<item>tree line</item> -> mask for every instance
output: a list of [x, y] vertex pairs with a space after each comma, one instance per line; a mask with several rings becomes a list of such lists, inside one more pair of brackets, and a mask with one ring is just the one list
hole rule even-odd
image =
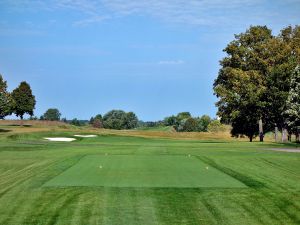
[[36, 102], [35, 97], [32, 93], [31, 87], [28, 83], [24, 81], [20, 83], [18, 87], [14, 89], [11, 93], [7, 91], [7, 81], [4, 80], [2, 75], [0, 73], [0, 119], [4, 119], [5, 117], [9, 115], [14, 114], [22, 119], [23, 119], [24, 115], [24, 114], [28, 114], [32, 117], [34, 111]]
[[176, 115], [177, 116], [174, 115], [167, 117], [163, 120], [163, 124], [166, 126], [171, 126], [178, 132], [206, 132], [210, 130], [218, 131], [225, 130], [225, 127], [221, 124], [219, 120], [215, 119], [213, 119], [209, 116], [207, 115], [203, 115], [200, 117], [192, 117], [192, 115], [188, 112], [181, 112]]
[[232, 125], [232, 135], [236, 136], [247, 135], [251, 141], [255, 136], [259, 135], [258, 122], [262, 121], [264, 130], [260, 132], [273, 131], [279, 129], [282, 131], [283, 139], [286, 134], [289, 138], [294, 133], [299, 142], [300, 134], [300, 26], [283, 28], [277, 36], [273, 35], [271, 30], [266, 26], [251, 26], [246, 32], [236, 35], [234, 40], [229, 43], [223, 51], [227, 54], [220, 62], [221, 67], [213, 86], [215, 95], [219, 98], [216, 104], [218, 108], [218, 115], [221, 119], [221, 121]]
[[194, 117], [188, 112], [184, 112], [178, 113], [175, 117], [174, 115], [167, 117], [163, 120], [159, 121], [150, 121], [146, 122], [139, 120], [134, 112], [126, 112], [122, 110], [112, 110], [103, 115], [99, 114], [91, 117], [89, 121], [83, 120], [79, 120], [75, 118], [71, 120], [66, 120], [66, 118], [60, 118], [61, 114], [58, 109], [54, 108], [49, 108], [40, 118], [40, 120], [57, 121], [61, 121], [69, 123], [76, 126], [80, 126], [88, 124], [95, 128], [118, 129], [116, 130], [127, 129], [131, 129], [147, 127], [156, 127], [169, 126], [173, 127], [175, 131], [182, 132], [198, 132], [217, 131], [221, 131], [225, 130], [225, 126], [221, 124], [219, 120], [210, 118], [207, 114], [200, 117]]

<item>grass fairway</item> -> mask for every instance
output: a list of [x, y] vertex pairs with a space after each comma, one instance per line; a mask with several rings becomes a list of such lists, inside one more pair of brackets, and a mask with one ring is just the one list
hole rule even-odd
[[281, 225], [300, 224], [300, 154], [266, 150], [272, 148], [287, 148], [296, 146], [269, 143], [225, 141], [221, 140], [183, 140], [135, 137], [124, 136], [125, 132], [121, 131], [123, 136], [103, 134], [99, 132], [97, 138], [80, 138], [70, 143], [60, 143], [45, 141], [42, 137], [72, 137], [80, 132], [77, 130], [40, 132], [30, 133], [27, 127], [25, 134], [20, 130], [0, 133], [0, 225], [54, 225], [79, 224], [130, 225], [190, 225], [243, 224]]
[[189, 155], [185, 156], [154, 155], [144, 156], [122, 155], [90, 155], [84, 157], [76, 164], [72, 167], [45, 184], [45, 186], [91, 186], [114, 187], [161, 187], [193, 188], [202, 187], [239, 188], [246, 187], [246, 185], [224, 173], [204, 163], [195, 157]]

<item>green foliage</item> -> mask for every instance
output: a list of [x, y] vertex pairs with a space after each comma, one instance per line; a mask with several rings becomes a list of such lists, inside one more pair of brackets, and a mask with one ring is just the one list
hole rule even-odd
[[170, 126], [174, 127], [177, 131], [182, 132], [207, 132], [207, 128], [209, 123], [210, 123], [211, 119], [208, 115], [203, 115], [202, 117], [198, 118], [193, 118], [189, 112], [182, 112], [175, 116], [173, 115], [165, 118], [163, 122], [165, 126]]
[[173, 116], [166, 117], [164, 120], [164, 125], [169, 126], [176, 126], [178, 124], [178, 120], [176, 116], [172, 115]]
[[224, 123], [232, 123], [232, 135], [237, 136], [242, 135], [246, 135], [251, 139], [258, 134], [258, 120], [263, 119], [265, 126], [265, 131], [270, 130], [275, 123], [281, 128], [284, 126], [284, 119], [282, 114], [286, 109], [286, 104], [289, 88], [289, 82], [295, 63], [299, 60], [300, 46], [299, 38], [300, 36], [300, 29], [297, 25], [294, 29], [290, 27], [286, 28], [276, 37], [271, 34], [271, 30], [264, 26], [255, 26], [249, 28], [246, 32], [235, 36], [235, 40], [230, 43], [224, 50], [228, 54], [220, 63], [222, 67], [219, 72], [218, 77], [214, 83], [214, 91], [219, 99], [216, 104], [218, 108], [218, 114]]
[[226, 129], [225, 125], [224, 125], [218, 120], [212, 120], [209, 124], [207, 128], [208, 131], [211, 132], [224, 132]]
[[75, 126], [80, 126], [83, 124], [76, 118], [75, 118], [71, 120], [70, 124], [74, 125]]
[[127, 112], [129, 113], [126, 113], [124, 124], [125, 129], [132, 129], [136, 128], [138, 123], [138, 119], [136, 115], [134, 114], [136, 113], [131, 112]]
[[100, 118], [95, 118], [92, 123], [92, 126], [95, 128], [103, 128], [103, 124], [102, 120], [98, 119]]
[[298, 134], [298, 133], [300, 129], [300, 66], [297, 66], [295, 70], [291, 79], [290, 85], [290, 89], [286, 105], [287, 105], [287, 109], [284, 114], [286, 119], [287, 119], [287, 124], [291, 131]]
[[16, 89], [14, 89], [11, 95], [13, 100], [13, 112], [22, 119], [25, 113], [30, 114], [28, 115], [33, 116], [33, 111], [35, 108], [36, 101], [29, 84], [23, 81], [20, 84]]
[[124, 129], [131, 129], [136, 128], [138, 123], [138, 119], [136, 115], [132, 112], [129, 112], [127, 113], [121, 110], [111, 110], [103, 116], [103, 124], [104, 128], [111, 129], [115, 129], [119, 130]]
[[4, 80], [1, 74], [0, 75], [0, 119], [2, 119], [6, 116], [11, 114], [12, 108], [12, 100], [11, 96], [7, 91], [7, 82], [5, 81]]
[[186, 119], [191, 118], [191, 116], [190, 112], [181, 112], [177, 114], [177, 120], [180, 121]]
[[61, 114], [58, 109], [54, 108], [51, 108], [49, 109], [45, 112], [43, 116], [43, 120], [57, 121], [61, 120], [60, 119]]
[[208, 125], [210, 124], [211, 120], [210, 116], [206, 115], [205, 115], [201, 116], [201, 117], [197, 119], [198, 124], [197, 125], [197, 131], [203, 132], [207, 132], [208, 130]]
[[101, 114], [97, 114], [95, 117], [91, 117], [90, 121], [89, 119], [89, 124], [93, 126], [95, 128], [103, 128], [103, 123], [102, 116]]
[[198, 121], [194, 118], [188, 118], [183, 120], [184, 122], [182, 127], [182, 131], [188, 132], [192, 132], [197, 131], [198, 125]]

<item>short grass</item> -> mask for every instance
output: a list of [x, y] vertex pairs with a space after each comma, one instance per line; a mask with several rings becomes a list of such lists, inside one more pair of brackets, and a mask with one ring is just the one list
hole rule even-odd
[[45, 186], [61, 186], [65, 187], [72, 186], [91, 186], [114, 187], [130, 187], [134, 188], [139, 187], [165, 187], [169, 188], [173, 187], [182, 188], [214, 187], [227, 188], [241, 188], [246, 187], [246, 185], [230, 176], [209, 165], [204, 163], [200, 160], [190, 155], [183, 156], [177, 155], [150, 155], [146, 156], [140, 155], [89, 155], [84, 157], [75, 165], [45, 184]]
[[[72, 130], [30, 133], [27, 127], [24, 134], [21, 129], [16, 132], [0, 132], [0, 225], [66, 224], [147, 225], [153, 224], [172, 225], [183, 225], [246, 224], [250, 225], [254, 224], [279, 225], [300, 224], [300, 154], [270, 151], [266, 149], [280, 147], [298, 147], [295, 145], [286, 145], [270, 143], [240, 142], [219, 139], [211, 140], [186, 140], [134, 137], [114, 135], [99, 133], [100, 137], [88, 139], [81, 138], [71, 143], [57, 143], [45, 141], [42, 137], [55, 136], [67, 137], [78, 133]], [[188, 187], [179, 187], [180, 183], [195, 182], [193, 178], [184, 177], [194, 171], [207, 166], [214, 175], [206, 176], [204, 172], [198, 175], [204, 178], [195, 180], [205, 183], [221, 180], [229, 183], [221, 187], [206, 186]], [[155, 179], [162, 177], [164, 172], [172, 175], [178, 186], [174, 187], [166, 180], [160, 182], [167, 186], [154, 187], [153, 183], [158, 183], [158, 179], [149, 186], [148, 178], [143, 182], [138, 179], [140, 172], [140, 180], [151, 168], [153, 173], [157, 168], [161, 168]], [[107, 182], [94, 185], [78, 185], [80, 179], [84, 180], [85, 175], [95, 176], [94, 167], [102, 163], [106, 174], [100, 174], [96, 182]], [[120, 173], [128, 170], [132, 172], [129, 179], [123, 179]], [[61, 182], [78, 182], [74, 186], [58, 183], [50, 185], [54, 180]], [[109, 180], [114, 169], [120, 181]], [[232, 181], [242, 184], [243, 188], [230, 186]], [[186, 169], [178, 171], [178, 163], [171, 165], [176, 161]], [[65, 175], [70, 181], [57, 180]], [[72, 173], [74, 177], [70, 178], [67, 173]], [[138, 185], [144, 183], [144, 188]], [[135, 166], [131, 171], [130, 166]], [[190, 153], [191, 159], [187, 157]], [[177, 174], [180, 179], [175, 178]]]

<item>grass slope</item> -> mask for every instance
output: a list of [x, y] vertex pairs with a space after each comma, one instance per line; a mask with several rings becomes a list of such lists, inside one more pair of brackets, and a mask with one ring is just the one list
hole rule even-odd
[[[125, 224], [136, 225], [147, 224], [209, 224], [268, 224], [272, 225], [281, 224], [300, 224], [300, 154], [269, 151], [264, 149], [278, 147], [283, 147], [283, 145], [271, 143], [216, 141], [181, 140], [118, 136], [114, 135], [102, 135], [97, 138], [91, 139], [80, 138], [76, 141], [71, 143], [55, 143], [44, 141], [41, 137], [50, 136], [72, 136], [72, 132], [61, 132], [55, 133], [45, 133], [41, 132], [22, 134], [1, 133], [0, 138], [0, 224], [32, 225], [37, 224], [112, 224], [120, 225]], [[199, 187], [191, 188], [155, 187], [85, 187], [45, 187], [45, 184], [78, 166], [86, 159], [95, 155], [105, 156], [106, 152], [112, 157], [123, 155], [135, 157], [149, 157], [155, 159], [161, 155], [172, 157], [185, 157], [189, 154], [193, 155], [197, 161], [215, 169], [218, 174], [223, 174], [248, 186], [248, 188], [229, 188]], [[111, 167], [120, 170], [117, 165]], [[150, 168], [142, 164], [141, 168]]]

